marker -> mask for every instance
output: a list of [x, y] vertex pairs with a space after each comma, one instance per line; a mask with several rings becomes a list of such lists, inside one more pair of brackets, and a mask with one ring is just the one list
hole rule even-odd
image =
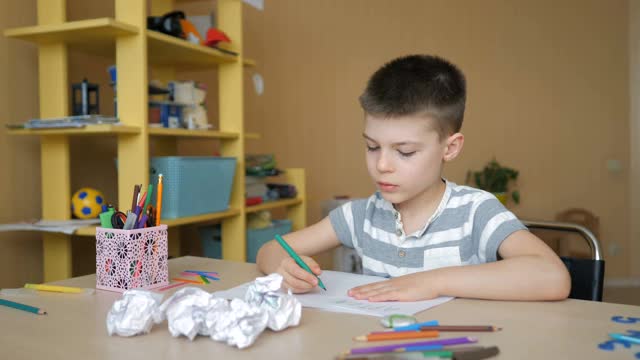
[[309, 267], [288, 244], [281, 236], [276, 234], [275, 237], [276, 240], [284, 249], [295, 261], [298, 265], [318, 279], [318, 286], [324, 290], [327, 290], [322, 281], [317, 275], [315, 275]]
[[84, 292], [84, 289], [75, 287], [59, 286], [55, 285], [35, 284], [26, 283], [23, 287], [30, 289], [34, 289], [40, 291], [58, 292], [65, 293], [80, 293]]

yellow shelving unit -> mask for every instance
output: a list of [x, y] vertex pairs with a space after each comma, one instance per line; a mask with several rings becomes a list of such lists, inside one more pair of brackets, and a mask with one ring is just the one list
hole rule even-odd
[[[119, 204], [128, 204], [134, 184], [149, 183], [149, 140], [154, 139], [155, 156], [177, 155], [177, 138], [211, 138], [221, 141], [221, 155], [238, 159], [228, 211], [162, 221], [170, 226], [170, 253], [176, 250], [176, 226], [215, 221], [222, 222], [224, 259], [244, 261], [246, 256], [246, 213], [282, 206], [286, 208], [295, 230], [304, 227], [306, 216], [304, 201], [305, 192], [304, 169], [291, 169], [287, 171], [288, 181], [296, 186], [300, 194], [298, 198], [245, 208], [244, 139], [259, 139], [259, 134], [245, 134], [243, 116], [243, 67], [255, 66], [255, 61], [242, 57], [242, 0], [217, 0], [217, 26], [233, 39], [233, 50], [240, 55], [235, 56], [146, 29], [146, 15], [161, 15], [174, 9], [174, 0], [152, 0], [147, 14], [147, 0], [115, 0], [115, 18], [103, 18], [66, 22], [66, 0], [38, 0], [38, 25], [6, 30], [4, 36], [36, 43], [38, 47], [40, 118], [64, 117], [68, 115], [69, 92], [67, 55], [70, 48], [90, 54], [114, 57], [118, 72], [118, 115], [121, 125], [95, 125], [77, 129], [9, 130], [11, 135], [38, 135], [41, 141], [42, 217], [48, 220], [66, 220], [70, 219], [69, 202], [71, 195], [69, 138], [73, 136], [110, 135], [117, 137], [118, 176], [117, 183]], [[195, 131], [177, 129], [161, 129], [148, 126], [148, 73], [151, 68], [162, 80], [175, 79], [176, 69], [218, 69], [219, 93], [219, 130]], [[53, 281], [71, 277], [71, 239], [67, 234], [43, 233], [44, 281]], [[78, 229], [76, 235], [95, 236], [95, 226]]]

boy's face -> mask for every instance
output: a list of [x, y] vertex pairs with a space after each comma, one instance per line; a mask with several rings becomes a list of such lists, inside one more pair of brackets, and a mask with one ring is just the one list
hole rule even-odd
[[443, 164], [447, 151], [448, 139], [441, 139], [434, 127], [435, 120], [424, 116], [407, 116], [391, 118], [384, 118], [367, 115], [365, 119], [365, 125], [364, 136], [366, 144], [366, 157], [368, 170], [378, 189], [384, 198], [394, 204], [401, 204], [407, 201], [431, 194], [430, 190], [440, 183]]

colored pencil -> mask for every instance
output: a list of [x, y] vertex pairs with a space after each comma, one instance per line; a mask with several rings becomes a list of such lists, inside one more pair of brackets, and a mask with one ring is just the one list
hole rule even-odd
[[[465, 353], [481, 354], [488, 351], [486, 350], [497, 351], [497, 347], [485, 347], [476, 345], [464, 346], [456, 346], [428, 345], [424, 346], [410, 348], [415, 351], [392, 352], [365, 354], [345, 355], [344, 354], [336, 357], [336, 359], [343, 360], [394, 360], [399, 359], [406, 360], [421, 359], [421, 360], [433, 358], [432, 354], [436, 354], [442, 351], [448, 351], [453, 353], [453, 358], [457, 360], [459, 355]], [[477, 357], [477, 359], [483, 359], [487, 357]]]
[[299, 256], [281, 236], [276, 234], [275, 237], [276, 240], [281, 246], [294, 260], [300, 267], [309, 273], [317, 278], [319, 287], [326, 291], [327, 290], [321, 279], [315, 274], [313, 272], [310, 268]]
[[9, 307], [20, 310], [33, 313], [39, 315], [46, 315], [47, 313], [45, 310], [32, 306], [19, 303], [3, 299], [0, 299], [0, 305]]
[[396, 331], [418, 331], [424, 326], [432, 326], [439, 325], [439, 322], [436, 320], [432, 320], [430, 321], [422, 322], [409, 325], [393, 327], [393, 328], [381, 331], [375, 331], [370, 333], [384, 333]]
[[180, 273], [181, 276], [194, 277], [204, 277], [208, 279], [208, 280], [212, 280], [216, 281], [220, 280], [220, 278], [210, 275], [194, 273], [185, 271]]
[[204, 275], [200, 275], [199, 277], [205, 284], [209, 284], [210, 283], [208, 279]]
[[177, 283], [170, 284], [163, 287], [157, 289], [157, 291], [164, 291], [181, 286], [183, 286], [187, 284], [188, 283], [182, 282], [175, 282]]
[[497, 356], [499, 353], [499, 348], [496, 346], [493, 346], [480, 349], [467, 351], [460, 351], [454, 350], [454, 358], [457, 360], [478, 360], [490, 358]]
[[419, 329], [422, 331], [432, 331], [457, 332], [493, 332], [502, 330], [502, 328], [497, 327], [493, 326], [475, 325], [440, 325], [436, 326], [423, 326]]
[[156, 226], [159, 226], [161, 221], [162, 200], [163, 190], [163, 175], [159, 173], [158, 180], [157, 190], [156, 209]]
[[609, 336], [614, 339], [629, 342], [636, 344], [640, 344], [640, 338], [623, 334], [617, 333], [610, 333]]
[[348, 351], [345, 355], [352, 354], [369, 354], [373, 353], [396, 352], [406, 352], [406, 348], [428, 345], [440, 345], [444, 346], [476, 343], [478, 339], [469, 337], [461, 337], [457, 338], [441, 339], [436, 340], [424, 341], [419, 342], [384, 345], [371, 347], [355, 348]]
[[184, 272], [197, 274], [202, 275], [218, 275], [218, 272], [205, 271], [193, 270], [185, 270]]
[[176, 281], [189, 283], [198, 284], [202, 284], [202, 281], [197, 281], [188, 279], [178, 278], [174, 278], [171, 280]]
[[84, 289], [75, 287], [60, 286], [54, 285], [36, 284], [32, 284], [28, 283], [23, 286], [26, 288], [32, 289], [40, 291], [58, 292], [65, 293], [80, 293], [84, 292]]
[[434, 355], [425, 353], [394, 353], [372, 354], [341, 356], [337, 357], [338, 360], [442, 360], [451, 359], [453, 356], [445, 356], [448, 352], [441, 352], [442, 355], [436, 355], [439, 353], [434, 353]]
[[372, 333], [367, 335], [358, 336], [353, 339], [356, 341], [379, 341], [394, 340], [407, 339], [430, 338], [435, 338], [439, 336], [439, 331], [403, 331], [401, 332]]

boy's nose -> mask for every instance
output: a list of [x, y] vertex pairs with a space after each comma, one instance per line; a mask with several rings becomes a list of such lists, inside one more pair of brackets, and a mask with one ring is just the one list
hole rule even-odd
[[382, 150], [377, 160], [376, 165], [377, 170], [382, 173], [394, 171], [393, 170], [392, 164], [387, 153], [383, 151]]

